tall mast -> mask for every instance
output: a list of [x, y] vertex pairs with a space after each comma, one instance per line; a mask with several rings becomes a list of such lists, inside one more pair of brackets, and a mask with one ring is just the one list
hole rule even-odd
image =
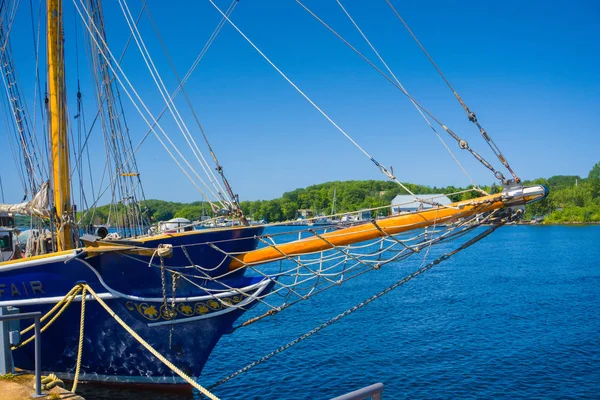
[[69, 150], [67, 132], [66, 103], [66, 91], [64, 65], [64, 46], [62, 8], [62, 0], [47, 0], [47, 51], [48, 73], [48, 90], [50, 123], [49, 127], [52, 168], [53, 195], [55, 210], [56, 238], [58, 251], [74, 248], [72, 234], [72, 210], [70, 194]]

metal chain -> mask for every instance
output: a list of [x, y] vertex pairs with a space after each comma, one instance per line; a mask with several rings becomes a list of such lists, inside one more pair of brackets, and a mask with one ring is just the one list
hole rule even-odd
[[457, 253], [489, 235], [499, 227], [503, 225], [504, 221], [501, 222], [488, 228], [488, 229], [474, 237], [457, 248], [443, 255], [383, 290], [364, 301], [345, 311], [335, 317], [268, 354], [211, 385], [206, 389], [210, 390], [225, 383], [237, 376], [266, 361], [276, 355], [284, 351], [315, 334], [345, 317], [351, 314], [409, 281], [451, 257]]
[[161, 279], [162, 290], [163, 300], [163, 306], [166, 311], [167, 308], [167, 299], [166, 290], [165, 277], [165, 273], [164, 262], [162, 257], [160, 257], [160, 261]]
[[179, 274], [177, 273], [171, 273], [172, 281], [172, 296], [171, 307], [174, 311], [175, 305], [175, 300], [176, 294], [177, 282], [179, 278]]
[[[167, 310], [165, 306], [165, 313], [169, 313], [169, 318], [175, 316], [174, 314], [176, 313], [175, 308], [175, 302], [176, 294], [177, 282], [179, 278], [179, 274], [177, 273], [171, 273], [172, 283], [172, 290], [171, 309]], [[172, 324], [169, 333], [169, 348], [172, 348], [172, 337], [174, 330], [174, 324]]]
[[[162, 308], [166, 318], [170, 318], [174, 316], [175, 310], [175, 301], [176, 295], [177, 281], [179, 278], [179, 274], [175, 273], [171, 273], [172, 285], [171, 284], [172, 293], [171, 304], [170, 309], [167, 302], [166, 285], [165, 270], [163, 257], [160, 257], [161, 283], [162, 286], [163, 304]], [[173, 347], [172, 346], [172, 338], [174, 327], [172, 324], [169, 334], [169, 348]]]

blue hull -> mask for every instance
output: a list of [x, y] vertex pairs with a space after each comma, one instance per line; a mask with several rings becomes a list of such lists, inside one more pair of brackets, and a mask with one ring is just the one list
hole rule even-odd
[[[86, 259], [84, 254], [65, 254], [38, 261], [18, 263], [0, 267], [0, 306], [15, 305], [23, 312], [38, 311], [46, 312], [78, 282], [87, 282], [117, 314], [141, 336], [182, 370], [192, 376], [199, 376], [212, 350], [222, 335], [228, 332], [236, 319], [258, 302], [257, 297], [267, 294], [274, 282], [268, 279], [243, 277], [243, 269], [216, 282], [199, 278], [205, 275], [220, 276], [228, 269], [224, 254], [209, 244], [216, 244], [224, 251], [248, 251], [255, 248], [262, 228], [240, 228], [214, 231], [199, 231], [189, 235], [176, 235], [143, 242], [142, 246], [154, 248], [161, 243], [173, 244], [173, 257], [164, 259], [165, 269], [189, 272], [190, 259], [205, 270], [195, 268], [193, 276], [189, 280], [178, 279], [173, 309], [172, 305], [171, 272], [164, 273], [168, 300], [165, 308], [159, 259], [155, 257], [149, 269], [150, 257], [125, 255], [117, 253], [104, 254]], [[179, 383], [180, 379], [146, 350], [132, 337], [95, 301], [87, 301], [86, 306], [85, 331], [82, 368], [84, 380], [141, 383]], [[75, 368], [79, 335], [80, 298], [75, 300], [59, 319], [42, 334], [42, 369], [68, 378]], [[15, 366], [30, 371], [34, 366], [34, 343], [13, 351]]]

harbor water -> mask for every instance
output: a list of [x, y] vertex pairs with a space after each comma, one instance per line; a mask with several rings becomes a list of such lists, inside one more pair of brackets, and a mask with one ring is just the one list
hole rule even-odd
[[[518, 398], [563, 399], [600, 397], [600, 226], [505, 226], [473, 246], [326, 329], [215, 389], [214, 393], [223, 399], [328, 399], [376, 382], [385, 383], [384, 399]], [[417, 261], [390, 265], [314, 297], [278, 314], [221, 338], [199, 382], [208, 385], [241, 368], [353, 306], [405, 276], [420, 265]], [[195, 395], [88, 387], [84, 385], [79, 392], [88, 399], [192, 399]]]

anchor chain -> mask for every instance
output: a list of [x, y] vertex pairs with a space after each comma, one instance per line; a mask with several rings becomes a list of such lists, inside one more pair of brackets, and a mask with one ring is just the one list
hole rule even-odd
[[[172, 283], [172, 293], [171, 306], [170, 310], [165, 309], [165, 313], [169, 313], [169, 318], [174, 317], [176, 314], [175, 305], [177, 282], [180, 276], [178, 273], [173, 273], [172, 271], [171, 275]], [[175, 327], [172, 323], [169, 333], [169, 348], [172, 348], [172, 337]]]

